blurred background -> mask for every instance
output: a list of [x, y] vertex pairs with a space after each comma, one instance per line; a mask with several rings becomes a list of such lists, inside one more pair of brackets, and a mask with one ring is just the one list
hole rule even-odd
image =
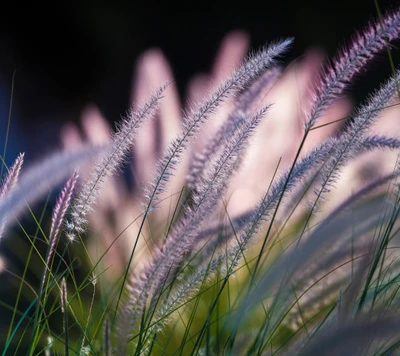
[[[210, 70], [219, 45], [224, 36], [232, 30], [241, 29], [250, 35], [252, 48], [257, 49], [266, 42], [282, 37], [295, 36], [294, 46], [284, 61], [288, 62], [302, 55], [308, 49], [318, 47], [331, 57], [353, 32], [378, 15], [374, 0], [353, 0], [348, 2], [296, 1], [266, 1], [258, 4], [244, 3], [239, 8], [226, 1], [216, 1], [212, 4], [199, 2], [190, 4], [196, 12], [170, 12], [167, 3], [157, 4], [153, 2], [138, 5], [136, 1], [122, 1], [114, 2], [85, 0], [77, 2], [56, 2], [53, 7], [41, 7], [36, 2], [29, 5], [9, 4], [0, 16], [0, 148], [4, 139], [9, 108], [12, 77], [15, 71], [12, 118], [12, 123], [7, 161], [12, 161], [18, 151], [30, 151], [27, 160], [41, 156], [59, 146], [59, 136], [60, 126], [67, 121], [79, 121], [80, 114], [86, 105], [94, 103], [111, 122], [118, 120], [130, 106], [132, 76], [136, 59], [145, 50], [155, 46], [164, 52], [172, 67], [178, 89], [184, 101], [186, 84], [194, 74]], [[383, 53], [370, 69], [367, 79], [360, 78], [352, 94], [356, 100], [378, 85], [380, 78], [386, 77], [390, 70], [387, 54]], [[382, 11], [398, 6], [400, 2], [379, 0], [378, 3]]]

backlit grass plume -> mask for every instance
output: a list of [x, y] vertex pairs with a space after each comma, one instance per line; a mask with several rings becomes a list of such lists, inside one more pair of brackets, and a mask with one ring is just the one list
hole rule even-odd
[[[82, 117], [83, 134], [71, 123], [62, 131], [63, 150], [25, 169], [20, 154], [0, 184], [0, 276], [2, 280], [0, 349], [3, 355], [13, 354], [78, 355], [91, 354], [120, 355], [392, 355], [400, 353], [400, 276], [399, 247], [400, 182], [399, 72], [395, 65], [391, 75], [362, 104], [352, 108], [345, 91], [354, 83], [356, 75], [367, 75], [367, 65], [400, 37], [400, 10], [392, 10], [367, 26], [325, 66], [316, 51], [285, 67], [282, 54], [290, 50], [293, 39], [274, 41], [245, 57], [247, 35], [236, 31], [225, 38], [214, 69], [215, 76], [225, 73], [217, 86], [207, 74], [202, 77], [206, 84], [194, 80], [186, 101], [196, 103], [181, 108], [168, 64], [160, 50], [150, 50], [141, 57], [134, 98], [149, 97], [139, 102], [113, 131], [97, 109], [86, 110]], [[53, 207], [52, 192], [69, 176]], [[123, 171], [132, 151], [134, 163]]]
[[114, 135], [108, 150], [95, 167], [86, 182], [80, 189], [80, 191], [74, 201], [71, 214], [71, 218], [66, 227], [69, 239], [72, 241], [76, 238], [75, 234], [83, 233], [86, 222], [86, 216], [93, 208], [99, 190], [107, 178], [113, 175], [119, 168], [124, 161], [132, 146], [134, 138], [143, 122], [147, 119], [152, 118], [164, 91], [168, 85], [164, 85], [157, 90], [143, 106], [135, 110], [131, 110], [127, 118], [125, 118], [119, 126], [117, 131]]

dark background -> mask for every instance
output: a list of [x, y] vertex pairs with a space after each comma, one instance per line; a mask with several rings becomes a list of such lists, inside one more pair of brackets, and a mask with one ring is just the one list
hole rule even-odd
[[[196, 11], [171, 11], [168, 2], [161, 3], [151, 2], [140, 4], [136, 1], [105, 2], [107, 1], [84, 1], [76, 2], [58, 2], [46, 7], [19, 5], [2, 10], [0, 24], [0, 151], [4, 137], [10, 99], [11, 77], [16, 69], [10, 150], [27, 150], [32, 152], [31, 156], [41, 155], [59, 146], [58, 134], [61, 123], [70, 120], [77, 121], [82, 108], [89, 103], [95, 103], [110, 121], [118, 120], [129, 106], [129, 97], [134, 63], [139, 54], [150, 47], [157, 46], [163, 50], [171, 64], [179, 91], [183, 95], [187, 81], [193, 74], [210, 69], [219, 44], [224, 35], [235, 29], [242, 29], [250, 33], [252, 48], [257, 48], [266, 42], [280, 37], [295, 36], [295, 43], [285, 61], [291, 60], [303, 54], [305, 50], [316, 46], [324, 49], [330, 57], [358, 29], [377, 16], [377, 11], [373, 0], [339, 2], [331, 1], [264, 1], [259, 3], [243, 2], [236, 8], [233, 3], [217, 1], [213, 3], [189, 2]], [[376, 86], [390, 72], [386, 54], [382, 53], [371, 69], [369, 76], [357, 82], [354, 93], [356, 100]], [[399, 1], [377, 1], [382, 11], [399, 6]]]

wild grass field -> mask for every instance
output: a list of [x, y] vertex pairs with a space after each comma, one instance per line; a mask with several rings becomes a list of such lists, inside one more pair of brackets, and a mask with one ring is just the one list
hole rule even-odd
[[[396, 355], [400, 353], [400, 298], [399, 230], [400, 194], [399, 185], [400, 111], [398, 106], [400, 93], [398, 64], [392, 59], [400, 36], [400, 10], [393, 9], [381, 14], [378, 7], [376, 19], [357, 31], [332, 59], [326, 60], [320, 51], [310, 50], [294, 62], [283, 65], [295, 38], [278, 39], [248, 53], [247, 35], [239, 30], [225, 36], [211, 72], [194, 78], [188, 89], [188, 100], [182, 105], [168, 63], [161, 50], [150, 49], [138, 60], [132, 107], [112, 129], [98, 110], [93, 107], [83, 113], [80, 127], [66, 123], [59, 137], [64, 148], [25, 168], [22, 152], [8, 168], [5, 161], [9, 128], [5, 128], [0, 190], [0, 348], [3, 355]], [[353, 105], [350, 91], [359, 78], [368, 76], [370, 67], [377, 59], [393, 73], [360, 104]]]

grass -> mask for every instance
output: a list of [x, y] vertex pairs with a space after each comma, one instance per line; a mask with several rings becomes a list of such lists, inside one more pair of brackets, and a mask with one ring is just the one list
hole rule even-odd
[[[400, 141], [394, 129], [398, 114], [400, 72], [395, 68], [390, 45], [400, 37], [400, 10], [381, 14], [377, 6], [378, 19], [365, 27], [330, 61], [324, 63], [316, 52], [284, 68], [280, 63], [294, 39], [279, 39], [247, 57], [214, 88], [194, 84], [193, 92], [205, 98], [183, 109], [183, 120], [179, 119], [180, 105], [166, 61], [160, 52], [152, 50], [143, 55], [137, 81], [137, 96], [142, 98], [112, 131], [98, 113], [92, 112], [82, 119], [87, 140], [80, 139], [75, 127], [70, 127], [61, 134], [65, 149], [25, 169], [22, 153], [9, 168], [5, 163], [9, 122], [6, 131], [2, 168], [5, 172], [0, 189], [1, 276], [1, 321], [0, 340], [2, 354], [53, 355], [195, 355], [199, 354], [300, 355], [392, 355], [400, 352], [399, 284], [400, 280], [398, 254], [400, 199], [398, 178]], [[352, 109], [345, 93], [374, 58], [387, 50], [393, 74], [358, 107]], [[235, 32], [224, 41], [227, 47], [243, 46], [243, 35]], [[145, 83], [155, 83], [159, 86], [150, 94]], [[124, 179], [132, 173], [133, 187]]]

